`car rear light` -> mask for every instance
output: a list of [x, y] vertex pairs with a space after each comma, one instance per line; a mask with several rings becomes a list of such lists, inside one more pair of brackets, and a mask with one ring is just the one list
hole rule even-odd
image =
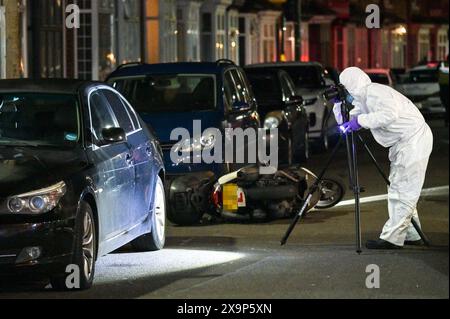
[[216, 185], [212, 194], [212, 202], [215, 208], [219, 209], [223, 207], [223, 197], [222, 186], [220, 185]]

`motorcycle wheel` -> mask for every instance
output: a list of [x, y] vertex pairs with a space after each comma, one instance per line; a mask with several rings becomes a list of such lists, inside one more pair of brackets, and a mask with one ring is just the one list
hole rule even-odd
[[345, 194], [345, 188], [342, 182], [340, 182], [334, 179], [326, 178], [321, 182], [321, 196], [319, 201], [314, 208], [319, 209], [327, 209], [331, 208], [335, 206], [344, 198]]

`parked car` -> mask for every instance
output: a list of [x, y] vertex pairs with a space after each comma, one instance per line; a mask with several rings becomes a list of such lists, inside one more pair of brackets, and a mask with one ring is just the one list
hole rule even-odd
[[394, 75], [391, 71], [390, 69], [368, 69], [364, 70], [369, 76], [371, 78], [372, 82], [389, 86], [393, 88], [396, 86], [396, 83]]
[[339, 84], [340, 82], [340, 78], [339, 80], [340, 72], [335, 68], [330, 66], [325, 68], [324, 77], [325, 77], [326, 85], [332, 85], [334, 86]]
[[93, 283], [96, 259], [107, 254], [130, 242], [138, 251], [150, 251], [162, 249], [165, 242], [165, 197], [163, 183], [165, 172], [161, 155], [156, 139], [123, 96], [106, 84], [73, 80], [1, 80], [0, 85], [0, 268], [28, 271], [49, 275], [54, 289], [65, 289], [66, 269], [67, 265], [77, 265], [80, 270], [80, 289], [88, 289]]
[[314, 142], [323, 150], [328, 150], [330, 145], [330, 138], [332, 139], [338, 135], [338, 127], [332, 110], [334, 106], [323, 97], [323, 93], [332, 83], [325, 78], [325, 69], [321, 64], [314, 62], [290, 62], [286, 63], [272, 63], [251, 65], [254, 68], [277, 69], [285, 70], [293, 80], [296, 90], [296, 95], [304, 97], [304, 105], [308, 113], [310, 126], [309, 133], [310, 139]]
[[264, 119], [264, 127], [269, 130], [273, 128], [279, 128], [279, 161], [285, 164], [300, 163], [309, 160], [309, 119], [306, 111], [303, 105], [303, 98], [296, 95], [295, 86], [290, 77], [285, 71], [277, 69], [268, 69], [247, 67], [244, 68], [253, 90], [258, 104], [258, 111], [262, 119]]
[[445, 109], [440, 98], [439, 75], [439, 63], [429, 63], [431, 64], [418, 66], [411, 69], [407, 74], [407, 76], [403, 83], [398, 85], [397, 89], [412, 101], [424, 115], [428, 116], [445, 114]]
[[[153, 128], [161, 142], [168, 176], [167, 188], [172, 190], [171, 185], [175, 177], [184, 176], [186, 180], [192, 179], [199, 180], [215, 180], [233, 169], [238, 169], [248, 163], [229, 163], [223, 159], [221, 163], [208, 164], [203, 161], [187, 163], [183, 162], [174, 163], [171, 158], [171, 152], [180, 145], [192, 149], [197, 145], [196, 141], [201, 140], [201, 149], [214, 148], [217, 141], [207, 136], [201, 136], [202, 132], [194, 132], [194, 120], [201, 120], [202, 131], [211, 128], [219, 129], [223, 135], [222, 145], [225, 145], [225, 128], [253, 128], [257, 131], [260, 126], [260, 121], [257, 109], [257, 104], [245, 74], [242, 69], [229, 60], [220, 60], [216, 62], [125, 65], [119, 68], [108, 77], [107, 82], [123, 94], [136, 108], [146, 123]], [[198, 217], [183, 213], [186, 203], [185, 199], [177, 197], [176, 193], [169, 192], [170, 196], [169, 219], [176, 223], [184, 224], [197, 221]], [[183, 128], [189, 132], [190, 138], [186, 140], [175, 141], [171, 139], [171, 132], [177, 128]], [[243, 148], [235, 147], [234, 153], [246, 154], [249, 146], [247, 143]]]

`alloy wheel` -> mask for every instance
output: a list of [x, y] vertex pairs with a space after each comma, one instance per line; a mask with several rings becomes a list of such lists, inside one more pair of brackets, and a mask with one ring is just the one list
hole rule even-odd
[[82, 243], [83, 259], [83, 265], [85, 277], [89, 279], [92, 275], [94, 262], [95, 262], [95, 253], [94, 255], [95, 245], [94, 224], [91, 216], [89, 213], [85, 213], [83, 224], [83, 239]]
[[165, 195], [163, 187], [160, 183], [158, 183], [156, 188], [155, 199], [155, 219], [156, 233], [158, 237], [158, 239], [163, 240], [163, 239], [165, 235], [165, 228], [166, 218]]

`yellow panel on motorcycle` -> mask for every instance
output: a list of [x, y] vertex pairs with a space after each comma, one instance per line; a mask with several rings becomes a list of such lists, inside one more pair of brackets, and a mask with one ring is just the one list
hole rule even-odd
[[227, 184], [223, 186], [223, 206], [224, 210], [230, 212], [234, 212], [238, 210], [238, 186], [234, 184]]

